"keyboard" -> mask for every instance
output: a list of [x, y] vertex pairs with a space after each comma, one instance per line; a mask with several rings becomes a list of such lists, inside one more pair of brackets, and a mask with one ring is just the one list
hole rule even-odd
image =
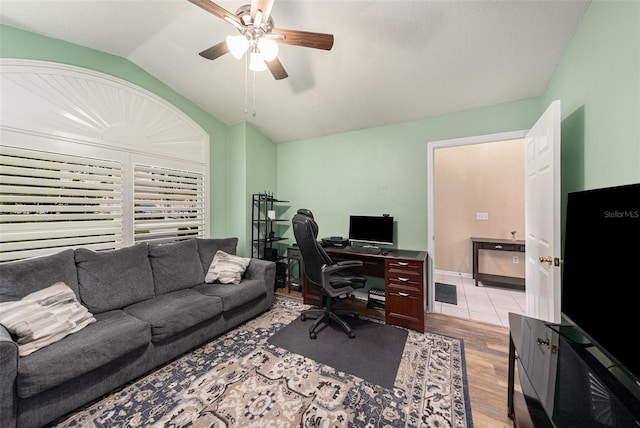
[[347, 246], [343, 249], [346, 251], [357, 253], [376, 255], [380, 254], [382, 250], [381, 249], [377, 247], [355, 246]]

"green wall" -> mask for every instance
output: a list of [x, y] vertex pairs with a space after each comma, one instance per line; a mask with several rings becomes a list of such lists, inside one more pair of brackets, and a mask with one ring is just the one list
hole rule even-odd
[[[251, 201], [251, 195], [257, 193], [272, 193], [277, 199], [277, 156], [276, 145], [249, 124], [246, 124], [246, 132], [247, 156], [245, 160], [247, 171], [246, 193]], [[250, 204], [246, 206], [244, 214], [246, 216], [245, 227], [247, 235], [246, 241], [248, 246], [250, 247], [251, 233], [252, 226], [251, 222], [253, 206]], [[253, 249], [249, 248], [249, 254]]]
[[312, 211], [320, 226], [320, 237], [335, 235], [348, 236], [348, 215], [379, 215], [387, 213], [393, 216], [396, 223], [396, 244], [399, 249], [427, 250], [427, 143], [431, 141], [527, 129], [535, 122], [539, 109], [538, 100], [533, 99], [400, 124], [362, 130], [333, 136], [278, 145], [278, 194], [292, 202], [292, 213], [299, 208], [307, 208]]
[[238, 238], [237, 254], [242, 255], [247, 255], [250, 251], [247, 240], [246, 192], [247, 180], [247, 169], [245, 160], [247, 156], [246, 131], [246, 125], [242, 122], [229, 127], [228, 140], [228, 163], [234, 167], [227, 170], [228, 196], [226, 207], [229, 229], [236, 232], [232, 235]]
[[546, 106], [554, 99], [561, 99], [563, 120], [562, 135], [563, 160], [562, 164], [563, 192], [640, 182], [640, 1], [592, 1], [568, 49], [542, 97], [542, 106]]

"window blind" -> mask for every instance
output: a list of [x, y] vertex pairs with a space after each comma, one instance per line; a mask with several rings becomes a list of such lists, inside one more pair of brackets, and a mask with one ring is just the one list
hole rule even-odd
[[135, 242], [145, 241], [160, 242], [177, 241], [197, 237], [203, 237], [205, 220], [204, 205], [204, 175], [198, 172], [178, 170], [139, 164], [134, 164], [134, 236]]
[[123, 212], [122, 189], [122, 163], [63, 154], [50, 153], [28, 149], [0, 146], [0, 261], [5, 261], [37, 256], [80, 246], [93, 249], [113, 249], [122, 246], [122, 222]]

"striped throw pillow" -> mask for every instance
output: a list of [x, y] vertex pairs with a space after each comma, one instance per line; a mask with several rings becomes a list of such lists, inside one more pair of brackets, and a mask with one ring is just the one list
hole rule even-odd
[[58, 282], [51, 286], [27, 295], [20, 300], [0, 303], [0, 322], [10, 333], [18, 345], [20, 356], [26, 356], [42, 348], [58, 341], [70, 334], [79, 331], [96, 320], [92, 314], [76, 300], [74, 292], [63, 282]]
[[239, 284], [244, 273], [249, 264], [251, 259], [229, 254], [219, 249], [216, 253], [205, 278], [205, 282], [209, 283], [218, 282], [225, 284]]

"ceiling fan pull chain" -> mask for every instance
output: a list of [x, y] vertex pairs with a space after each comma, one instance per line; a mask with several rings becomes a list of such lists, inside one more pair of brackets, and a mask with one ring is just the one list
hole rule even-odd
[[253, 71], [253, 113], [253, 117], [256, 117], [256, 73], [257, 72]]
[[245, 55], [245, 105], [244, 110], [245, 116], [248, 112], [248, 55]]

